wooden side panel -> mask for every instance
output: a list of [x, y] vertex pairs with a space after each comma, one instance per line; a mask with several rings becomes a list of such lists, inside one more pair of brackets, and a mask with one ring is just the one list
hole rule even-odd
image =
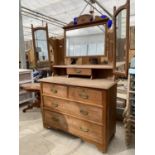
[[113, 54], [114, 50], [113, 52], [114, 45], [113, 36], [113, 31], [108, 31], [107, 36], [107, 43], [106, 41], [107, 45], [107, 49], [108, 57], [108, 61], [109, 63], [113, 63]]
[[[51, 51], [50, 49], [51, 54], [54, 58], [54, 64], [58, 64], [58, 56], [57, 56], [58, 54], [57, 50], [57, 46], [58, 42], [57, 39], [51, 38], [49, 38], [49, 44]], [[52, 61], [52, 58], [51, 59]]]
[[59, 65], [63, 65], [64, 63], [64, 53], [65, 55], [64, 48], [64, 38], [60, 39], [58, 39], [58, 48], [57, 46], [58, 52], [58, 63]]
[[116, 97], [117, 85], [114, 85], [113, 87], [108, 90], [107, 107], [107, 133], [108, 131], [107, 136], [108, 134], [107, 138], [107, 142], [108, 144], [110, 140], [114, 135], [116, 131]]
[[53, 52], [54, 58], [54, 64], [57, 65], [59, 64], [60, 65], [64, 64], [64, 38], [60, 39], [50, 38], [49, 41], [50, 46], [52, 46], [51, 49], [52, 47], [54, 54]]

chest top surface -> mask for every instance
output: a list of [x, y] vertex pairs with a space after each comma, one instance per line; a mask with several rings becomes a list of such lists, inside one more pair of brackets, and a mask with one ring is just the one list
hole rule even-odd
[[52, 83], [66, 85], [76, 86], [85, 87], [91, 88], [102, 89], [108, 89], [112, 87], [112, 86], [116, 84], [116, 82], [111, 80], [101, 79], [96, 79], [90, 80], [92, 79], [76, 78], [71, 78], [56, 76], [52, 77], [51, 77], [40, 79], [40, 82]]

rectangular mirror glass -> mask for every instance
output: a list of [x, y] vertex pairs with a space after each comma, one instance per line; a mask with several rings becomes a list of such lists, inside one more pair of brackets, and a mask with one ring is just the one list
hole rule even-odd
[[120, 11], [116, 17], [116, 71], [118, 71], [124, 73], [125, 73], [126, 57], [126, 50], [127, 52], [126, 47], [126, 19], [127, 13], [125, 8], [124, 10]]
[[101, 56], [105, 55], [105, 26], [103, 25], [97, 25], [99, 26], [95, 26], [82, 28], [71, 30], [67, 30], [66, 33], [66, 56], [70, 57], [83, 56]]
[[37, 59], [36, 57], [37, 61], [38, 62], [43, 61], [47, 61], [48, 59], [48, 51], [47, 40], [46, 31], [44, 30], [37, 30], [34, 32], [35, 38], [36, 53]]

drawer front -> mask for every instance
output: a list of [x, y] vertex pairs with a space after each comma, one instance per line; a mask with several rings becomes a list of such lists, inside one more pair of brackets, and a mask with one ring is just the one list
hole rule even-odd
[[45, 109], [44, 113], [44, 117], [46, 124], [50, 125], [48, 126], [54, 126], [52, 127], [58, 128], [64, 130], [68, 130], [68, 126], [67, 117], [65, 115], [54, 112], [46, 111]]
[[81, 104], [74, 102], [70, 102], [66, 104], [65, 105], [65, 109], [67, 112], [67, 113], [77, 116], [78, 118], [82, 118], [83, 119], [92, 121], [103, 124], [103, 120], [102, 117], [103, 113], [103, 109], [101, 108], [90, 106], [82, 104]]
[[101, 126], [96, 125], [92, 123], [87, 122], [77, 119], [76, 119], [72, 117], [67, 118], [69, 119], [69, 131], [73, 134], [78, 135], [76, 136], [87, 138], [91, 140], [95, 141], [99, 143], [102, 143], [103, 141], [103, 132], [104, 128]]
[[74, 75], [84, 75], [91, 76], [91, 69], [87, 69], [75, 68], [67, 68], [67, 74]]
[[105, 102], [105, 92], [103, 91], [93, 89], [78, 87], [69, 87], [69, 98], [74, 100], [77, 101], [81, 101], [89, 103], [103, 105], [101, 104]]
[[63, 112], [64, 110], [64, 105], [63, 105], [65, 101], [63, 100], [62, 100], [55, 98], [44, 96], [43, 97], [43, 106], [46, 107], [50, 108], [54, 110], [57, 110]]
[[44, 117], [45, 115], [45, 120], [46, 124], [47, 124], [51, 127], [52, 127], [64, 130], [69, 132], [80, 137], [87, 138], [94, 141], [102, 143], [103, 141], [103, 130], [104, 130], [102, 126], [94, 125], [94, 124], [82, 121], [83, 120], [76, 119], [72, 117], [64, 115], [54, 112], [45, 111]]
[[103, 124], [102, 116], [104, 111], [102, 110], [104, 109], [96, 107], [83, 104], [81, 104], [74, 102], [58, 99], [44, 96], [43, 98], [44, 102], [44, 106], [47, 107], [51, 108], [51, 109], [60, 111], [61, 112], [65, 112], [65, 113], [73, 115], [77, 117], [92, 121], [96, 121], [95, 122]]
[[43, 83], [43, 94], [49, 95], [52, 96], [64, 97], [65, 99], [67, 96], [67, 87], [65, 86], [54, 84], [47, 83]]

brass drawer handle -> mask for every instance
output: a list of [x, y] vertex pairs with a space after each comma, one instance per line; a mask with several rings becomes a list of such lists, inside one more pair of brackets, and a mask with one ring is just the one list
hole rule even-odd
[[59, 105], [59, 104], [55, 102], [50, 103], [53, 105], [51, 106], [58, 107]]
[[56, 122], [59, 122], [59, 119], [55, 117], [52, 117], [52, 120]]
[[51, 93], [52, 91], [55, 95], [57, 92], [57, 90], [53, 88], [51, 88]]
[[83, 99], [88, 99], [90, 97], [88, 95], [84, 94], [79, 94], [79, 96]]
[[80, 130], [84, 132], [89, 132], [89, 129], [87, 128], [80, 127]]
[[82, 110], [81, 108], [80, 113], [84, 115], [88, 115], [88, 111]]
[[81, 70], [76, 70], [76, 73], [81, 73]]

